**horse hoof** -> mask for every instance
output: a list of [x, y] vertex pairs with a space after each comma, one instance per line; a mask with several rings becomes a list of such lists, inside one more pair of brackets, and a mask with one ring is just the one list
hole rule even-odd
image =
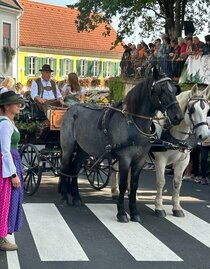
[[128, 216], [127, 218], [127, 214], [123, 214], [123, 215], [118, 213], [117, 216], [118, 221], [122, 223], [128, 223], [129, 221]]
[[165, 210], [160, 210], [156, 209], [155, 211], [155, 215], [158, 217], [166, 217], [166, 213]]
[[185, 216], [183, 211], [181, 210], [172, 210], [173, 214], [173, 216], [178, 217], [184, 217]]
[[134, 215], [130, 217], [130, 220], [134, 222], [141, 222], [141, 220], [140, 215]]

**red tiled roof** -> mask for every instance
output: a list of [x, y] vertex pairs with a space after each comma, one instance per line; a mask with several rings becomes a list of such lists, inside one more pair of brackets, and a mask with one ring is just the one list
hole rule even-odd
[[[111, 43], [116, 39], [116, 33], [112, 27], [111, 36], [104, 37], [102, 34], [104, 30], [104, 25], [100, 25], [97, 29], [89, 33], [85, 31], [78, 33], [76, 28], [75, 21], [78, 11], [70, 9], [71, 8], [57, 6], [40, 3], [27, 0], [19, 0], [23, 8], [23, 14], [20, 20], [20, 46], [51, 48], [55, 49], [84, 50], [106, 52], [110, 51]], [[123, 49], [121, 44], [111, 51], [114, 53], [122, 53]]]

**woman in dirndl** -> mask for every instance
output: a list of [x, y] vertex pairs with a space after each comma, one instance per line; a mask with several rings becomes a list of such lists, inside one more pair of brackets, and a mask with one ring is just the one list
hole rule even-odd
[[24, 106], [24, 101], [22, 97], [18, 94], [13, 91], [8, 91], [1, 94], [0, 97], [0, 108], [1, 112], [0, 121], [0, 250], [5, 251], [10, 251], [17, 250], [17, 245], [9, 242], [6, 238], [7, 235], [18, 231], [22, 225], [22, 212], [23, 190], [23, 179], [21, 167], [21, 159], [18, 150], [18, 143], [20, 139], [20, 134], [14, 123], [14, 119], [17, 114], [20, 113], [21, 106]]

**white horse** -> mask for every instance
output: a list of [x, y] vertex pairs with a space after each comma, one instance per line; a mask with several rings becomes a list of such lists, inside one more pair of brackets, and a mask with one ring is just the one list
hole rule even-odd
[[[173, 127], [164, 134], [163, 130], [164, 120], [156, 122], [155, 123], [157, 130], [158, 137], [161, 138], [161, 134], [169, 139], [171, 143], [175, 144], [180, 142], [184, 142], [188, 139], [190, 134], [194, 134], [197, 141], [204, 141], [208, 136], [207, 113], [209, 109], [208, 98], [210, 95], [210, 84], [206, 89], [201, 92], [198, 91], [197, 85], [194, 85], [191, 90], [183, 92], [177, 96], [177, 99], [184, 116], [184, 118], [179, 125]], [[157, 152], [153, 153], [155, 156], [155, 160], [157, 189], [157, 193], [155, 201], [155, 213], [159, 216], [166, 216], [162, 201], [162, 194], [165, 183], [165, 169], [168, 164], [173, 164], [174, 173], [172, 201], [173, 207], [172, 211], [174, 216], [180, 217], [185, 216], [180, 205], [179, 197], [183, 174], [190, 160], [190, 153], [188, 150], [187, 152], [173, 149], [162, 152]], [[112, 182], [112, 186], [111, 190], [113, 199], [118, 195], [118, 188], [117, 163], [114, 167], [116, 171], [112, 172], [111, 178]], [[161, 112], [158, 112], [157, 116], [161, 117]], [[128, 176], [128, 181], [130, 180], [130, 176]], [[129, 182], [127, 186], [130, 186]]]
[[[161, 138], [173, 143], [174, 144], [178, 144], [180, 140], [180, 142], [185, 142], [189, 138], [189, 134], [192, 133], [194, 134], [197, 141], [204, 141], [208, 136], [208, 132], [207, 115], [209, 108], [208, 98], [210, 95], [210, 84], [206, 89], [201, 92], [198, 91], [197, 84], [189, 91], [183, 92], [176, 97], [178, 101], [181, 109], [184, 115], [184, 118], [178, 126], [172, 126], [168, 131], [162, 133]], [[164, 152], [154, 152], [155, 160], [156, 176], [156, 180], [157, 192], [155, 200], [155, 211], [156, 215], [164, 217], [166, 215], [165, 211], [163, 207], [163, 201], [162, 196], [163, 190], [165, 183], [165, 171], [166, 165], [173, 164], [174, 175], [173, 178], [173, 184], [172, 203], [173, 207], [172, 211], [174, 216], [183, 217], [184, 215], [183, 211], [180, 205], [180, 201], [179, 196], [182, 183], [183, 174], [189, 162], [190, 158], [190, 151], [186, 152], [181, 150], [168, 150]], [[157, 128], [162, 129], [160, 125], [156, 123]]]

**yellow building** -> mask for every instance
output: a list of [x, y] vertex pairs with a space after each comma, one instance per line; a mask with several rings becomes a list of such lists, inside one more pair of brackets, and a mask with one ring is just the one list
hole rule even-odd
[[78, 33], [76, 28], [75, 21], [78, 11], [65, 7], [56, 6], [25, 0], [20, 1], [24, 11], [20, 21], [20, 36], [19, 59], [19, 71], [18, 80], [24, 84], [29, 79], [40, 75], [39, 69], [46, 63], [50, 64], [54, 72], [54, 79], [59, 80], [67, 77], [68, 73], [72, 72], [76, 72], [80, 78], [92, 77], [99, 78], [106, 78], [118, 75], [120, 71], [119, 62], [124, 48], [120, 45], [111, 51], [110, 49], [116, 37], [116, 33], [112, 27], [110, 36], [106, 37], [102, 35], [104, 28], [103, 24], [91, 32], [84, 32]]

